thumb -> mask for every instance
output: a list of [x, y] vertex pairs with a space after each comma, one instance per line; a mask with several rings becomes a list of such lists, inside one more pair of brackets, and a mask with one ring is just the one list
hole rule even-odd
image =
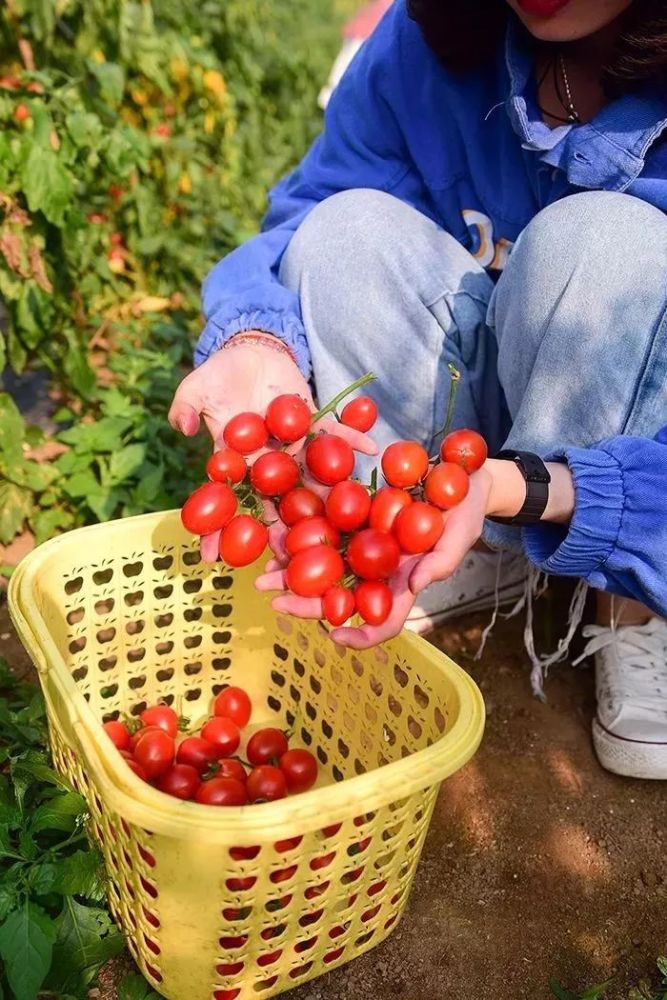
[[174, 429], [179, 431], [187, 437], [192, 437], [198, 433], [200, 426], [200, 417], [198, 411], [190, 403], [179, 399], [177, 394], [169, 411], [168, 418], [170, 424]]

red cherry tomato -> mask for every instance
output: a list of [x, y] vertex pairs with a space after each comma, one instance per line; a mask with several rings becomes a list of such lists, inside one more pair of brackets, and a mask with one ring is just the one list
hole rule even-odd
[[441, 511], [422, 500], [414, 503], [399, 514], [395, 521], [394, 533], [403, 552], [413, 554], [426, 552], [433, 548], [443, 533], [444, 523]]
[[143, 781], [148, 781], [148, 778], [144, 770], [137, 762], [134, 758], [126, 759], [127, 766]]
[[179, 725], [179, 718], [176, 712], [170, 707], [166, 705], [156, 705], [148, 708], [141, 713], [140, 719], [144, 727], [155, 726], [164, 731], [173, 738], [177, 736]]
[[208, 769], [210, 765], [216, 762], [221, 755], [217, 747], [200, 737], [188, 737], [179, 745], [176, 756], [177, 763], [192, 765], [201, 775]]
[[355, 600], [358, 613], [366, 623], [375, 626], [383, 624], [390, 614], [393, 604], [393, 596], [389, 586], [380, 581], [362, 581], [355, 590]]
[[398, 513], [413, 502], [412, 497], [406, 491], [390, 486], [380, 488], [372, 499], [369, 520], [369, 527], [386, 532], [391, 532]]
[[376, 422], [378, 414], [378, 409], [374, 400], [366, 396], [361, 396], [347, 403], [341, 414], [341, 422], [344, 424], [362, 432], [366, 432], [370, 430]]
[[244, 455], [257, 451], [265, 445], [268, 439], [268, 430], [264, 420], [259, 414], [251, 412], [243, 412], [231, 418], [224, 429], [223, 436], [226, 445]]
[[111, 721], [104, 723], [103, 728], [112, 741], [115, 747], [120, 751], [127, 750], [130, 746], [130, 733], [125, 724], [119, 721]]
[[21, 103], [16, 106], [14, 112], [14, 118], [17, 123], [22, 123], [31, 117], [31, 113], [27, 105]]
[[247, 693], [239, 687], [228, 687], [216, 696], [213, 706], [213, 715], [231, 719], [238, 727], [243, 728], [249, 721], [252, 711], [252, 703]]
[[373, 580], [385, 579], [391, 575], [398, 567], [400, 555], [399, 545], [394, 535], [369, 528], [353, 536], [349, 543], [347, 551], [347, 559], [350, 567], [355, 575], [364, 579]]
[[231, 778], [245, 783], [247, 779], [247, 773], [241, 762], [235, 759], [223, 759], [218, 762], [219, 768], [216, 772], [216, 777]]
[[216, 717], [206, 722], [201, 731], [201, 738], [207, 741], [217, 748], [219, 757], [233, 755], [236, 751], [240, 742], [240, 734], [239, 727], [230, 719], [222, 717]]
[[175, 764], [159, 778], [157, 785], [158, 789], [174, 797], [184, 800], [190, 800], [194, 798], [200, 784], [200, 776], [196, 769], [190, 765], [180, 764]]
[[266, 412], [265, 421], [270, 435], [282, 443], [292, 443], [297, 441], [308, 433], [310, 426], [312, 414], [305, 400], [296, 394], [285, 394], [275, 398], [269, 405]]
[[232, 489], [224, 483], [210, 482], [196, 489], [186, 501], [181, 512], [181, 520], [186, 530], [198, 535], [205, 535], [224, 528], [234, 516], [237, 505], [236, 495]]
[[354, 453], [350, 445], [340, 437], [332, 434], [318, 434], [307, 446], [305, 456], [307, 465], [314, 478], [323, 484], [332, 486], [350, 477], [354, 467]]
[[310, 490], [304, 487], [297, 487], [284, 495], [281, 499], [279, 506], [279, 512], [281, 519], [286, 526], [291, 527], [301, 519], [324, 514], [324, 503], [320, 497]]
[[159, 777], [167, 771], [173, 764], [175, 752], [175, 740], [159, 728], [157, 731], [146, 732], [137, 743], [134, 753], [135, 760], [143, 770], [149, 780]]
[[337, 549], [340, 542], [340, 532], [324, 517], [318, 516], [302, 519], [289, 530], [285, 538], [285, 548], [288, 555], [293, 556], [305, 549], [320, 545], [329, 545]]
[[250, 802], [274, 801], [285, 797], [287, 793], [287, 781], [285, 776], [279, 768], [268, 765], [263, 765], [254, 769], [249, 776], [246, 785], [248, 798]]
[[267, 727], [254, 733], [248, 743], [246, 754], [250, 764], [256, 766], [267, 764], [273, 761], [279, 761], [288, 748], [288, 742], [284, 733], [277, 728]]
[[160, 727], [154, 726], [147, 727], [143, 727], [139, 729], [131, 735], [130, 739], [129, 750], [133, 753], [139, 741], [147, 732], [158, 731]]
[[448, 510], [458, 505], [467, 496], [469, 489], [469, 477], [465, 470], [459, 465], [449, 462], [444, 462], [434, 467], [426, 478], [424, 486], [424, 494], [427, 501], [444, 510]]
[[401, 488], [409, 488], [420, 482], [428, 471], [429, 459], [426, 451], [419, 443], [412, 441], [399, 441], [388, 446], [382, 457], [382, 468], [385, 478], [390, 485]]
[[342, 625], [354, 613], [355, 607], [355, 602], [353, 592], [346, 588], [341, 586], [335, 586], [328, 589], [323, 596], [322, 603], [324, 617], [332, 626], [336, 627]]
[[259, 457], [252, 466], [250, 474], [251, 482], [254, 488], [263, 495], [272, 497], [281, 496], [293, 489], [299, 481], [300, 477], [299, 467], [295, 459], [285, 452], [271, 451]]
[[280, 769], [285, 776], [289, 793], [293, 793], [306, 791], [314, 785], [317, 779], [318, 767], [317, 761], [313, 754], [304, 749], [293, 749], [287, 751], [280, 760]]
[[344, 577], [345, 569], [343, 560], [339, 552], [327, 545], [317, 545], [299, 552], [290, 560], [285, 572], [285, 579], [288, 587], [294, 594], [304, 597], [321, 597], [331, 587], [335, 586]]
[[220, 541], [220, 555], [222, 559], [228, 566], [237, 568], [249, 565], [258, 559], [264, 551], [268, 543], [268, 531], [265, 525], [249, 515], [243, 514], [235, 517], [231, 520], [222, 533]]
[[358, 530], [367, 522], [371, 505], [371, 498], [367, 489], [358, 482], [351, 480], [347, 480], [334, 485], [328, 495], [325, 504], [326, 513], [330, 522], [341, 531], [347, 533]]
[[462, 429], [450, 433], [441, 444], [440, 454], [443, 461], [460, 465], [469, 475], [481, 468], [488, 456], [488, 449], [483, 437], [475, 431], [468, 429]]
[[242, 454], [230, 448], [226, 447], [212, 453], [206, 465], [206, 472], [210, 480], [230, 484], [236, 484], [244, 480], [247, 470], [247, 464]]
[[201, 804], [221, 806], [241, 806], [247, 804], [248, 798], [245, 784], [232, 778], [223, 778], [215, 777], [201, 783], [196, 795], [196, 801]]

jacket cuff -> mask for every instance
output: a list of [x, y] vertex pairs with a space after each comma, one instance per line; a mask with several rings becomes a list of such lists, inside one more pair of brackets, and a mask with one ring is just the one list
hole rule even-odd
[[194, 353], [195, 368], [200, 365], [238, 333], [257, 330], [271, 334], [282, 340], [290, 350], [298, 367], [306, 379], [310, 379], [312, 372], [311, 358], [305, 331], [300, 321], [295, 317], [283, 313], [264, 310], [249, 310], [222, 321], [214, 316], [206, 325], [200, 337]]
[[595, 575], [615, 549], [622, 521], [625, 494], [621, 467], [615, 457], [607, 452], [593, 448], [589, 449], [564, 449], [547, 456], [546, 461], [566, 461], [573, 476], [575, 491], [575, 510], [569, 526], [544, 523], [523, 528], [522, 537], [527, 557], [546, 573], [580, 577], [595, 586]]

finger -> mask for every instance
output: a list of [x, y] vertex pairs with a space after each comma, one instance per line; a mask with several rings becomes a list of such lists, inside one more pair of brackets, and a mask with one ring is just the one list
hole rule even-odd
[[484, 503], [483, 496], [477, 496], [474, 486], [465, 501], [446, 515], [444, 531], [433, 551], [422, 558], [410, 577], [410, 588], [415, 595], [433, 582], [447, 579], [454, 573], [481, 534], [484, 516]]
[[188, 437], [191, 437], [197, 434], [200, 428], [200, 419], [198, 410], [192, 405], [185, 400], [179, 397], [178, 389], [168, 413], [168, 421], [173, 428]]
[[219, 557], [219, 550], [221, 531], [202, 536], [200, 540], [200, 550], [203, 561], [209, 563], [215, 563]]
[[318, 620], [323, 617], [322, 601], [318, 598], [305, 598], [290, 594], [287, 594], [274, 598], [271, 603], [274, 610], [279, 612], [286, 613], [305, 619]]
[[355, 451], [372, 456], [377, 455], [379, 450], [377, 445], [371, 437], [330, 417], [325, 417], [312, 426], [314, 431], [325, 431], [328, 433], [337, 435], [347, 441]]
[[333, 630], [330, 637], [335, 641], [352, 649], [362, 650], [373, 647], [394, 637], [400, 633], [415, 602], [415, 595], [409, 590], [408, 582], [411, 574], [420, 557], [408, 557], [403, 559], [397, 571], [389, 581], [393, 597], [392, 609], [386, 621], [379, 626], [365, 625], [359, 628], [346, 627]]
[[272, 559], [267, 562], [265, 569], [265, 574], [271, 574], [277, 571], [282, 571], [284, 567], [283, 563], [276, 559]]
[[255, 584], [256, 589], [263, 591], [285, 591], [285, 586], [284, 571], [281, 569], [262, 574], [256, 579]]

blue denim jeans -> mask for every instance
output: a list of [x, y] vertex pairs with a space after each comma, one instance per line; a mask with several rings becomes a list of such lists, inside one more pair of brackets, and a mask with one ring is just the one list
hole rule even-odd
[[[522, 233], [496, 286], [470, 254], [454, 238], [410, 206], [385, 193], [359, 189], [336, 194], [317, 206], [298, 229], [282, 262], [281, 280], [299, 293], [320, 401], [327, 400], [367, 370], [379, 376], [373, 391], [382, 416], [373, 434], [381, 447], [398, 438], [413, 438], [430, 447], [444, 421], [449, 389], [448, 363], [462, 371], [453, 426], [477, 428], [486, 438], [492, 454], [505, 445], [545, 455], [563, 445], [585, 446], [615, 434], [653, 435], [667, 421], [667, 218], [653, 207], [624, 193], [590, 192], [573, 195], [541, 211]], [[486, 540], [500, 547], [520, 549], [520, 533], [515, 529], [487, 523]]]

